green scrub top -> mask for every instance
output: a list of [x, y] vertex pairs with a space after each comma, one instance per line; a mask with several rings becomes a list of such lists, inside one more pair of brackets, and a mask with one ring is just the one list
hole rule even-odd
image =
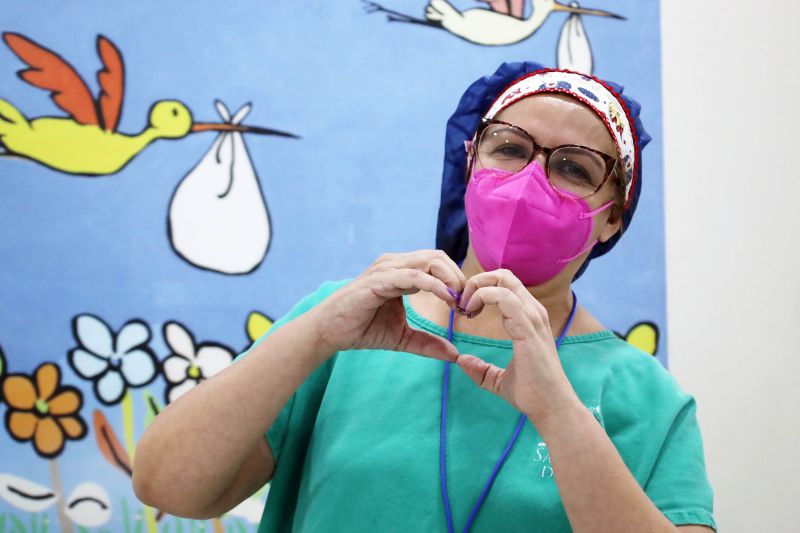
[[[287, 403], [266, 435], [277, 463], [258, 532], [422, 532], [447, 531], [440, 489], [439, 456], [443, 362], [406, 353], [374, 350], [356, 350], [337, 353], [310, 376]], [[558, 355], [576, 393], [606, 431], [639, 485], [674, 525], [701, 524], [716, 528], [713, 516], [713, 495], [706, 473], [701, 435], [696, 419], [694, 398], [683, 392], [658, 361], [608, 331], [565, 337]], [[494, 466], [513, 433], [520, 413], [500, 398], [476, 386], [459, 368], [451, 368], [448, 408], [447, 449], [448, 489], [456, 531], [461, 531]], [[474, 522], [473, 532], [518, 531], [571, 531], [556, 484], [547, 446], [531, 422], [527, 422]], [[454, 343], [460, 352], [474, 355], [505, 368], [512, 357], [512, 342], [454, 332]], [[277, 322], [253, 347], [278, 327], [313, 307], [347, 281], [325, 283]], [[404, 301], [409, 325], [446, 338], [447, 330], [419, 315]]]

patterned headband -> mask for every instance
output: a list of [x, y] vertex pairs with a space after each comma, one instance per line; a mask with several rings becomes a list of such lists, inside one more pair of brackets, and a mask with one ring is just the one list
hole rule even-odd
[[570, 95], [592, 108], [602, 119], [615, 142], [625, 175], [626, 183], [626, 199], [629, 200], [635, 173], [635, 168], [638, 163], [636, 159], [636, 148], [627, 109], [618, 96], [606, 85], [596, 78], [566, 70], [549, 69], [532, 73], [515, 81], [498, 96], [484, 118], [494, 118], [499, 112], [520, 99], [539, 93], [548, 92], [558, 92]]

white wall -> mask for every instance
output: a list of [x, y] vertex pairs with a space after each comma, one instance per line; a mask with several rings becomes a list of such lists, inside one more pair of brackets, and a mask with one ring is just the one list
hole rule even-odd
[[793, 532], [800, 531], [800, 324], [800, 75], [800, 3], [787, 1], [662, 0], [668, 310], [670, 367], [683, 387], [697, 398], [709, 472], [715, 491], [715, 510], [721, 532]]

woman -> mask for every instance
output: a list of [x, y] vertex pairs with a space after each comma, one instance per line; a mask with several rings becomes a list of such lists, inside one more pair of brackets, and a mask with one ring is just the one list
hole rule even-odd
[[[638, 119], [638, 106], [617, 87], [577, 73], [544, 69], [533, 63], [507, 64], [469, 88], [448, 125], [447, 151], [437, 242], [443, 250], [384, 255], [352, 282], [327, 283], [300, 303], [232, 366], [169, 406], [151, 425], [138, 446], [133, 483], [141, 500], [173, 514], [200, 518], [216, 516], [233, 507], [270, 479], [272, 484], [260, 531], [614, 531], [709, 531], [715, 527], [694, 404], [657, 361], [617, 338], [576, 302], [570, 286], [591, 258], [608, 252], [630, 221], [641, 189], [641, 147], [649, 140]], [[201, 431], [203, 438], [187, 439], [185, 435]]]

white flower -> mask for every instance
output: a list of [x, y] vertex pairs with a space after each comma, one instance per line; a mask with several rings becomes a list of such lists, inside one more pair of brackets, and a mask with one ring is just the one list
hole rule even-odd
[[116, 335], [104, 321], [98, 317], [88, 314], [75, 316], [72, 323], [73, 334], [79, 345], [68, 353], [68, 361], [73, 370], [82, 378], [93, 381], [95, 394], [102, 403], [109, 405], [117, 404], [124, 396], [128, 387], [141, 387], [153, 381], [157, 375], [157, 361], [154, 354], [147, 344], [151, 338], [150, 328], [141, 320], [132, 320], [126, 323]]
[[165, 393], [165, 402], [171, 403], [204, 380], [209, 378], [216, 374], [232, 363], [235, 354], [231, 349], [218, 343], [206, 342], [196, 345], [192, 334], [184, 326], [177, 322], [172, 321], [165, 324], [163, 330], [165, 341], [171, 350], [171, 354], [162, 362], [162, 372], [168, 383]]

